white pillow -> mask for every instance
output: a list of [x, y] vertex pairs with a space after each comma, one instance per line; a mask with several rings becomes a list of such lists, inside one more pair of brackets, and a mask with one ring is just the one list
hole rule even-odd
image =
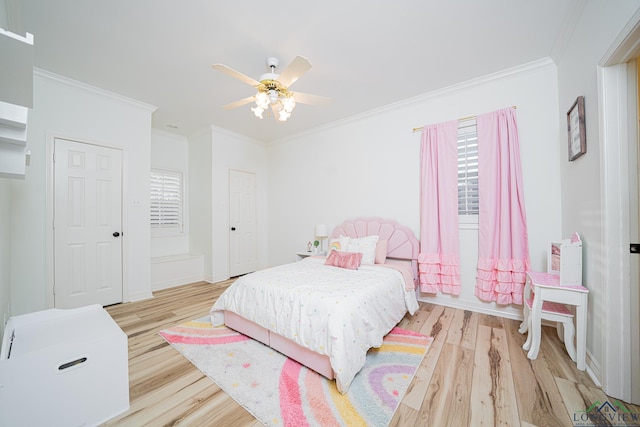
[[379, 236], [377, 235], [372, 235], [367, 237], [357, 238], [350, 238], [348, 243], [347, 250], [349, 252], [358, 252], [363, 254], [361, 264], [375, 264], [376, 247]]
[[328, 247], [327, 254], [328, 255], [334, 250], [345, 252], [347, 249], [350, 238], [347, 236], [342, 236], [341, 234], [341, 236], [337, 238], [331, 239]]

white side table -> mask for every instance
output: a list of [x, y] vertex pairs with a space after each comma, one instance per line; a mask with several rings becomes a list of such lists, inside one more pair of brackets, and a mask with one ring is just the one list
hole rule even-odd
[[320, 252], [312, 252], [302, 251], [296, 253], [296, 261], [300, 261], [310, 256], [324, 256], [326, 255], [326, 251]]

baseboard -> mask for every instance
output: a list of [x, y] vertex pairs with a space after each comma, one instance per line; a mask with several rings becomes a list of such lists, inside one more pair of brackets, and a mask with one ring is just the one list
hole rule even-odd
[[152, 291], [157, 291], [171, 288], [175, 287], [203, 281], [204, 279], [203, 275], [197, 274], [198, 275], [184, 276], [178, 278], [174, 278], [153, 283], [152, 286], [153, 286]]
[[594, 358], [592, 353], [587, 349], [586, 354], [586, 371], [589, 376], [592, 380], [596, 386], [602, 388], [601, 380], [602, 376], [600, 364], [598, 360]]
[[223, 276], [220, 275], [216, 276], [209, 276], [210, 280], [206, 280], [209, 281], [211, 283], [223, 282], [229, 279], [229, 276]]
[[494, 303], [491, 303], [479, 301], [476, 302], [465, 300], [464, 301], [451, 298], [446, 298], [440, 295], [432, 297], [420, 296], [418, 299], [419, 301], [438, 305], [465, 310], [516, 320], [523, 321], [522, 306], [506, 306], [504, 307], [498, 306]]
[[150, 292], [144, 291], [146, 292], [141, 292], [137, 293], [129, 294], [129, 301], [125, 301], [128, 302], [133, 302], [140, 301], [153, 298], [153, 294]]

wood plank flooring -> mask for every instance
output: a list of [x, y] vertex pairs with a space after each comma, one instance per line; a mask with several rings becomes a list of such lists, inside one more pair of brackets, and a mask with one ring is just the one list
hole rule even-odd
[[[406, 316], [398, 326], [435, 337], [433, 342], [392, 421], [390, 426], [573, 426], [576, 412], [583, 411], [594, 402], [613, 401], [594, 385], [586, 373], [577, 370], [552, 328], [544, 327], [540, 353], [536, 360], [530, 361], [521, 347], [527, 337], [518, 333], [519, 322], [482, 314], [420, 302], [420, 310], [413, 316]], [[164, 341], [157, 333], [162, 329], [207, 315], [212, 304], [233, 280], [213, 284], [201, 282], [156, 292], [153, 299], [107, 307], [109, 313], [129, 337], [130, 410], [108, 422], [107, 426], [177, 425], [200, 426], [261, 426], [259, 422]], [[640, 407], [624, 404], [633, 413], [640, 414]]]

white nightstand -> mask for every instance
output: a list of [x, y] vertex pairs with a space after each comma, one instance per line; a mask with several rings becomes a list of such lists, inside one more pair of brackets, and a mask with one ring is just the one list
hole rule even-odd
[[315, 253], [317, 252], [311, 252], [304, 251], [300, 252], [296, 252], [296, 261], [300, 261], [307, 257], [316, 255], [319, 256], [324, 256], [326, 255], [326, 251]]

